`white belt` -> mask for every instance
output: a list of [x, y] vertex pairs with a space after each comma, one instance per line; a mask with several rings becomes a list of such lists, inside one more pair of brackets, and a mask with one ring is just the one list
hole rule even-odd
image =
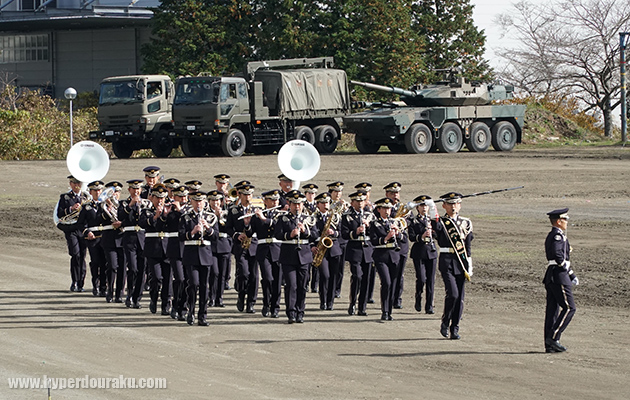
[[455, 250], [453, 248], [447, 247], [442, 248], [442, 246], [439, 250], [439, 253], [451, 253], [451, 254], [455, 253]]
[[396, 243], [387, 243], [383, 245], [372, 246], [376, 249], [381, 248], [394, 248], [396, 247]]
[[189, 241], [184, 241], [184, 245], [189, 246], [210, 246], [211, 244], [211, 242], [207, 240], [187, 240]]
[[164, 238], [173, 237], [177, 237], [179, 233], [175, 232], [147, 232], [146, 234], [145, 232], [145, 237], [156, 237], [161, 239]]
[[140, 231], [144, 231], [144, 229], [137, 225], [133, 226], [127, 226], [123, 228], [123, 232], [129, 232], [133, 231], [137, 232]]
[[219, 232], [218, 237], [223, 238], [227, 238], [230, 236], [227, 233], [223, 232]]
[[299, 239], [292, 239], [294, 240], [279, 241], [283, 244], [308, 244], [310, 243], [309, 240]]
[[99, 231], [111, 230], [116, 229], [111, 225], [107, 225], [105, 226], [97, 226], [88, 228], [88, 230], [92, 232]]
[[275, 238], [266, 238], [262, 239], [258, 239], [258, 244], [264, 243], [262, 244], [278, 243], [282, 243], [282, 241], [278, 240]]

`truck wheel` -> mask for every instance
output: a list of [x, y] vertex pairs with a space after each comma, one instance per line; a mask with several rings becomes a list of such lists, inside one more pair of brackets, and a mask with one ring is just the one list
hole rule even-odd
[[334, 152], [337, 146], [338, 142], [338, 136], [337, 132], [333, 126], [327, 125], [317, 126], [314, 130], [314, 134], [316, 139], [315, 146], [321, 154], [329, 154]]
[[436, 143], [437, 148], [440, 152], [453, 153], [458, 152], [461, 148], [463, 144], [461, 128], [456, 124], [452, 122], [446, 122], [440, 130], [440, 135]]
[[240, 157], [244, 153], [246, 146], [246, 140], [245, 136], [241, 130], [235, 129], [231, 129], [228, 133], [223, 136], [221, 143], [222, 149], [225, 156], [236, 157]]
[[491, 139], [491, 134], [490, 130], [487, 125], [483, 122], [475, 122], [470, 126], [469, 131], [469, 138], [466, 138], [465, 141], [466, 146], [470, 151], [475, 152], [485, 152], [489, 147]]
[[112, 149], [115, 156], [120, 159], [126, 159], [130, 158], [134, 150], [132, 146], [124, 141], [120, 140], [112, 143]]
[[315, 135], [313, 131], [310, 127], [306, 126], [298, 126], [295, 130], [295, 135], [296, 139], [301, 140], [303, 140], [310, 143], [310, 144], [315, 145]]
[[391, 144], [387, 144], [387, 146], [391, 153], [396, 154], [403, 154], [407, 153], [407, 149], [405, 145], [396, 143], [389, 143]]
[[422, 154], [427, 152], [431, 149], [433, 138], [431, 131], [428, 126], [422, 123], [416, 123], [411, 126], [405, 135], [405, 146], [408, 153]]
[[506, 121], [501, 121], [492, 126], [492, 135], [491, 140], [493, 148], [497, 151], [511, 151], [514, 147], [516, 143], [517, 139], [517, 135], [516, 130], [510, 122]]
[[359, 152], [363, 154], [376, 154], [382, 145], [376, 143], [361, 136], [355, 134], [355, 144]]
[[168, 130], [160, 130], [152, 140], [151, 143], [151, 147], [152, 151], [156, 157], [161, 158], [166, 158], [170, 155], [172, 151], [174, 146], [173, 139], [169, 134]]
[[184, 138], [181, 145], [182, 151], [186, 157], [201, 157], [205, 155], [206, 151], [203, 145], [201, 140], [197, 140], [190, 138]]

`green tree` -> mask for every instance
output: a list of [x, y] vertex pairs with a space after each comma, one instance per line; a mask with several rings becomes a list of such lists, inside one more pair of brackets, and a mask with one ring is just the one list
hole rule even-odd
[[[426, 46], [423, 60], [428, 71], [456, 67], [461, 69], [466, 77], [470, 79], [488, 80], [491, 71], [488, 62], [483, 57], [486, 39], [485, 33], [474, 25], [473, 18], [473, 5], [470, 4], [470, 0], [415, 0], [412, 6], [413, 13], [412, 22], [413, 30], [420, 36], [426, 38]], [[424, 80], [433, 78], [433, 76], [422, 76]]]

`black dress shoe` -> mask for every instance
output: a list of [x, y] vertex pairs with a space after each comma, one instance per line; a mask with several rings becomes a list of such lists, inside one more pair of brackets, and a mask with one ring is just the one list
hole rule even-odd
[[99, 294], [99, 292], [97, 288], [93, 288], [92, 291], [93, 296], [98, 296]]
[[360, 316], [366, 316], [368, 315], [366, 311], [364, 310], [359, 310], [357, 314]]
[[177, 315], [177, 320], [180, 321], [185, 321], [186, 319], [186, 315], [185, 317], [183, 312], [178, 312]]
[[318, 293], [318, 289], [314, 288], [312, 288], [311, 291], [311, 293]]
[[141, 309], [142, 307], [142, 305], [137, 301], [135, 301], [134, 303], [133, 301], [132, 308], [137, 309]]
[[229, 284], [227, 283], [225, 283], [224, 288], [224, 290], [230, 290], [231, 288]]
[[72, 283], [69, 290], [72, 292], [73, 292], [77, 291], [77, 287], [76, 283]]
[[546, 339], [545, 340], [545, 346], [555, 352], [563, 352], [567, 350], [566, 347], [560, 344], [559, 341], [551, 339], [552, 338], [548, 338]]
[[458, 333], [452, 332], [450, 336], [450, 339], [453, 340], [457, 340], [461, 339], [461, 337]]
[[223, 301], [218, 301], [216, 302], [215, 303], [215, 307], [220, 307], [222, 308], [226, 306], [224, 304]]
[[178, 314], [175, 308], [176, 307], [172, 307], [170, 313], [170, 317], [173, 319], [177, 319], [177, 314]]
[[84, 288], [82, 287], [77, 287], [76, 292], [84, 292]]
[[417, 312], [421, 312], [422, 310], [421, 301], [422, 300], [417, 298], [415, 302], [415, 303], [414, 307]]
[[152, 314], [155, 314], [157, 311], [157, 306], [156, 302], [152, 301], [150, 301], [149, 309]]
[[187, 324], [189, 325], [193, 325], [194, 323], [194, 316], [190, 313], [189, 313], [186, 318]]
[[388, 314], [388, 321], [392, 321], [393, 319], [392, 315], [390, 314]]
[[123, 303], [123, 302], [122, 298], [118, 297], [116, 297], [114, 301], [116, 303]]
[[262, 309], [261, 313], [263, 317], [268, 317], [270, 313], [269, 314], [269, 310], [268, 306], [263, 306]]
[[292, 324], [296, 322], [296, 319], [292, 317], [289, 317], [288, 320], [288, 324]]
[[271, 317], [274, 318], [279, 318], [279, 310], [273, 310], [271, 314]]
[[170, 314], [170, 310], [167, 308], [162, 308], [161, 311], [161, 315], [165, 316], [169, 316]]
[[198, 325], [201, 326], [209, 326], [209, 322], [204, 318], [200, 318], [198, 321]]
[[130, 306], [131, 308], [132, 303], [130, 298], [128, 298], [130, 297], [126, 298], [125, 302], [125, 306], [129, 308]]
[[326, 308], [325, 304], [321, 303], [319, 308], [321, 309], [319, 310], [325, 310]]
[[356, 311], [356, 306], [354, 305], [350, 305], [348, 309], [348, 314], [351, 315], [355, 315]]
[[339, 298], [342, 296], [339, 294], [335, 294], [334, 298], [335, 296], [335, 298]]
[[440, 332], [441, 335], [446, 338], [448, 337], [448, 326], [442, 323], [441, 325]]
[[388, 314], [387, 312], [383, 312], [381, 316], [381, 320], [385, 321], [388, 320]]
[[402, 308], [402, 303], [398, 303], [394, 304], [393, 308], [396, 309], [402, 309], [403, 307]]
[[99, 291], [99, 297], [105, 297], [107, 296], [107, 292], [106, 288], [100, 288]]
[[372, 304], [375, 302], [374, 299], [369, 299], [368, 298], [367, 303]]
[[107, 296], [106, 298], [106, 302], [108, 303], [112, 303], [113, 300], [111, 296]]
[[302, 315], [298, 315], [300, 316], [297, 316], [296, 321], [298, 323], [303, 323], [304, 321], [304, 317]]
[[431, 308], [432, 309], [428, 309], [426, 310], [426, 314], [435, 314], [434, 310]]
[[242, 299], [240, 295], [237, 301], [237, 309], [240, 313], [241, 312], [244, 310], [244, 296]]
[[332, 311], [334, 308], [334, 306], [332, 305], [328, 305], [326, 308], [326, 310]]
[[249, 304], [248, 303], [246, 310], [247, 313], [255, 313], [255, 310], [253, 305]]

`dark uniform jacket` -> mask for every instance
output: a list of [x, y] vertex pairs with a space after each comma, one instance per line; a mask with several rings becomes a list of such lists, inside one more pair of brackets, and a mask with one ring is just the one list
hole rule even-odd
[[374, 218], [374, 214], [371, 214], [358, 212], [353, 208], [352, 207], [342, 216], [341, 225], [341, 237], [348, 241], [346, 248], [346, 253], [345, 260], [351, 262], [359, 262], [363, 261], [370, 264], [373, 260], [372, 256], [373, 250], [369, 235], [369, 229], [367, 229], [363, 235], [357, 236], [356, 231], [365, 219], [370, 215]]
[[431, 225], [430, 217], [418, 215], [408, 221], [408, 232], [409, 240], [414, 243], [411, 250], [411, 257], [415, 259], [436, 259], [438, 254], [436, 247], [433, 241], [433, 237], [431, 237], [429, 242], [425, 243], [422, 236]]
[[[215, 224], [203, 232], [203, 237], [201, 231], [193, 235], [192, 231], [199, 221], [199, 215], [195, 212], [191, 211], [182, 215], [179, 222], [178, 236], [180, 241], [183, 241], [184, 247], [182, 258], [182, 264], [191, 266], [202, 265], [209, 266], [213, 264], [213, 256], [211, 242], [216, 240], [218, 236], [218, 219]], [[203, 241], [210, 242], [205, 244], [194, 244], [190, 241], [200, 243]], [[207, 212], [203, 217], [209, 221]]]
[[[84, 192], [79, 192], [79, 195], [75, 194], [71, 189], [69, 192], [64, 193], [60, 195], [60, 197], [57, 208], [57, 218], [61, 219], [62, 218], [72, 213], [71, 207], [75, 204], [80, 203], [87, 202], [90, 198], [88, 194]], [[81, 229], [83, 228], [75, 222], [70, 224], [65, 224], [60, 222], [56, 225], [59, 229], [65, 232], [69, 232]]]
[[[294, 238], [290, 237], [291, 232], [296, 228], [299, 222], [303, 222], [309, 217], [303, 214], [297, 216], [289, 212], [283, 214], [279, 217], [275, 227], [274, 236], [279, 240], [283, 241], [280, 252], [279, 263], [290, 265], [303, 265], [311, 263], [313, 260], [310, 243], [318, 237], [318, 233], [316, 227], [307, 225], [305, 231], [300, 233]], [[304, 242], [300, 244], [295, 242], [299, 240]]]
[[548, 261], [548, 266], [543, 283], [552, 283], [566, 285], [571, 285], [571, 281], [575, 278], [570, 266], [570, 245], [568, 239], [563, 231], [557, 227], [553, 227], [547, 236], [545, 244], [546, 257]]
[[[400, 248], [399, 252], [402, 256], [406, 256], [408, 254], [409, 250], [409, 244], [408, 235], [406, 230], [400, 233], [402, 234], [402, 239], [397, 242], [399, 242], [398, 244]], [[404, 206], [404, 204], [400, 202], [398, 202], [395, 207], [394, 206], [391, 210], [390, 218], [394, 218], [397, 213], [399, 208]]]
[[[121, 229], [108, 229], [102, 231], [101, 239], [100, 240], [101, 246], [105, 249], [113, 249], [122, 247], [122, 233], [123, 233]], [[97, 219], [102, 226], [111, 226], [111, 224], [117, 220], [117, 211], [115, 211], [110, 215], [105, 209], [105, 204], [100, 202]]]
[[[454, 249], [447, 233], [448, 228], [455, 224], [460, 234], [460, 238], [464, 246], [467, 257], [471, 257], [471, 243], [473, 239], [472, 224], [470, 219], [459, 216], [454, 220], [447, 215], [443, 215], [438, 221], [433, 220], [432, 225], [437, 237], [437, 241], [440, 248], [449, 248]], [[448, 269], [452, 271], [453, 275], [459, 275], [463, 274], [462, 268], [468, 269], [468, 265], [462, 267], [456, 254], [454, 252], [450, 253], [440, 253], [439, 267], [441, 270]]]
[[[138, 246], [140, 249], [144, 249], [145, 233], [139, 225], [139, 219], [142, 208], [149, 206], [150, 202], [144, 199], [132, 206], [130, 204], [132, 198], [128, 198], [125, 200], [121, 201], [118, 210], [118, 219], [122, 222], [121, 229], [124, 231], [123, 236], [123, 246], [126, 248]], [[130, 227], [134, 227], [135, 228], [129, 231]]]
[[384, 240], [391, 228], [392, 224], [394, 223], [392, 219], [383, 219], [379, 217], [372, 220], [369, 230], [370, 240], [373, 246], [373, 262], [381, 262], [389, 264], [397, 264], [400, 260], [400, 252], [395, 249], [399, 245], [401, 239], [402, 241], [403, 234], [399, 233], [387, 241]]
[[[152, 204], [151, 206], [142, 209], [139, 216], [138, 225], [145, 230], [144, 255], [146, 257], [164, 259], [167, 257], [167, 251], [169, 238], [164, 235], [168, 231], [167, 222], [167, 216], [161, 215], [155, 220], [156, 210]], [[156, 232], [159, 237], [155, 237]], [[174, 240], [178, 240], [176, 237]]]
[[231, 253], [233, 244], [232, 238], [228, 231], [226, 218], [228, 211], [221, 210], [221, 215], [218, 219], [219, 232], [217, 240], [212, 243], [213, 254], [222, 254]]
[[247, 213], [252, 213], [253, 207], [248, 207], [248, 211], [246, 213], [244, 208], [241, 204], [230, 207], [226, 219], [226, 230], [233, 242], [232, 253], [239, 256], [243, 251], [240, 240], [237, 238], [241, 233], [245, 233], [247, 236], [252, 238], [251, 244], [248, 250], [245, 250], [249, 256], [256, 256], [257, 239], [253, 235], [252, 225], [246, 226], [245, 225], [244, 219], [237, 219]]
[[279, 211], [275, 210], [271, 210], [266, 213], [267, 220], [263, 221], [256, 216], [252, 217], [251, 223], [253, 231], [256, 233], [257, 239], [257, 246], [256, 259], [259, 261], [265, 260], [270, 254], [272, 262], [277, 262], [280, 255], [280, 245], [274, 235], [275, 233], [275, 228]]
[[[184, 246], [183, 242], [179, 240], [179, 238], [174, 236], [170, 236], [168, 242], [167, 246], [166, 255], [169, 259], [181, 259]], [[184, 207], [179, 212], [173, 209], [167, 214], [166, 219], [166, 232], [172, 233], [178, 233], [179, 227], [179, 221], [183, 213]]]

